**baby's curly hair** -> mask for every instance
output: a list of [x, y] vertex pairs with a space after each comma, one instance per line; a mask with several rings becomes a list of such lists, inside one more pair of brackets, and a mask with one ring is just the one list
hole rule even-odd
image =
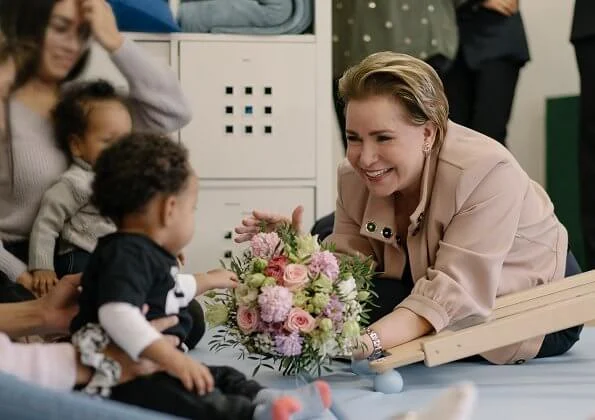
[[158, 194], [171, 195], [177, 194], [183, 190], [192, 172], [188, 159], [188, 151], [184, 146], [164, 136], [147, 133], [131, 133], [102, 152], [95, 165], [95, 176], [92, 186], [92, 202], [103, 216], [111, 219], [119, 226], [124, 217], [133, 213], [142, 212], [145, 206]]
[[129, 110], [127, 98], [117, 92], [113, 85], [107, 81], [100, 79], [92, 81], [77, 82], [67, 88], [62, 94], [58, 103], [52, 113], [52, 117], [54, 124], [54, 130], [56, 139], [61, 149], [71, 158], [70, 140], [73, 135], [83, 137], [88, 127], [89, 117], [88, 119], [89, 110], [87, 106], [90, 102], [111, 100], [119, 102]]

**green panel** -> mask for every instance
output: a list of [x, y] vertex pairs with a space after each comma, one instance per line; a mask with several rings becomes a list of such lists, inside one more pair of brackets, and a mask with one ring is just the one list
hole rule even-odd
[[584, 250], [581, 230], [579, 204], [578, 165], [579, 104], [577, 95], [567, 97], [548, 98], [546, 102], [546, 188], [554, 204], [556, 213], [559, 218], [568, 230], [571, 249], [582, 267], [584, 267]]

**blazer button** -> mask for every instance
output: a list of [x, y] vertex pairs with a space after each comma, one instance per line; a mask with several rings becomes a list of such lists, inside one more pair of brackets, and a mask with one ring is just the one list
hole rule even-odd
[[387, 239], [389, 239], [391, 238], [393, 233], [392, 234], [392, 229], [389, 227], [384, 227], [382, 231], [382, 236]]
[[366, 225], [366, 230], [371, 233], [374, 233], [376, 230], [376, 226], [375, 222], [371, 221], [368, 221]]
[[399, 246], [401, 246], [402, 240], [400, 236], [398, 235], [397, 234], [395, 238], [396, 240], [396, 244]]

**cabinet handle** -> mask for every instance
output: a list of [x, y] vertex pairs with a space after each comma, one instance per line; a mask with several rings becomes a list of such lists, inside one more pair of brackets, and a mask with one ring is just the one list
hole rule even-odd
[[227, 239], [232, 239], [232, 233], [233, 232], [229, 231], [225, 233], [224, 238]]
[[232, 251], [229, 250], [224, 252], [224, 258], [228, 258], [226, 259], [232, 258]]

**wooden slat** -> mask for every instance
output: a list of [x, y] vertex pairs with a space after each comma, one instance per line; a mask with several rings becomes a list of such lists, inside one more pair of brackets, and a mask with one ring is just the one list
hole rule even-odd
[[[501, 318], [555, 303], [561, 300], [580, 296], [595, 290], [595, 271], [589, 271], [551, 283], [513, 294], [500, 297], [496, 301], [494, 312], [486, 322], [493, 322]], [[370, 368], [378, 372], [382, 372], [402, 366], [427, 360], [423, 352], [423, 344], [428, 340], [451, 335], [454, 331], [446, 330], [438, 334], [425, 336], [386, 351], [388, 356], [378, 359], [370, 363]]]
[[595, 293], [590, 293], [575, 298], [571, 298], [519, 313], [442, 336], [437, 335], [427, 340], [423, 343], [426, 365], [431, 367], [457, 360], [525, 340], [534, 337], [565, 329], [595, 318]]
[[595, 270], [590, 271], [573, 276], [557, 281], [515, 293], [499, 297], [496, 301], [495, 308], [496, 309], [515, 304], [519, 302], [537, 298], [572, 288], [583, 286], [583, 285], [595, 283]]

